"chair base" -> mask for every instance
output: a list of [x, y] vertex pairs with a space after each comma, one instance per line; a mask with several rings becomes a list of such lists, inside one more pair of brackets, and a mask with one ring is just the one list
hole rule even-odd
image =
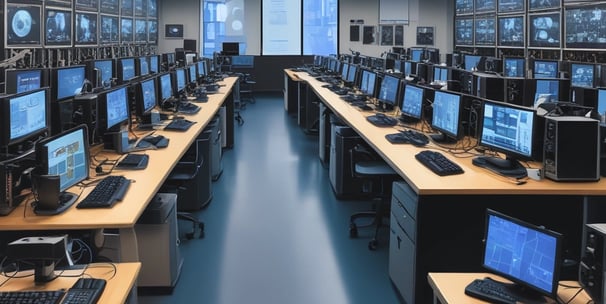
[[205, 234], [205, 225], [191, 213], [185, 212], [178, 212], [177, 214], [177, 218], [181, 220], [184, 220], [192, 222], [192, 230], [189, 232], [185, 233], [187, 239], [192, 239], [194, 238], [197, 231], [199, 230], [199, 238], [204, 238]]
[[[383, 219], [387, 216], [389, 212], [385, 210], [387, 206], [382, 199], [375, 199], [377, 203], [376, 211], [367, 211], [359, 212], [355, 213], [350, 216], [349, 233], [350, 238], [358, 238], [358, 228], [371, 227], [375, 227], [373, 238], [369, 241], [368, 245], [368, 249], [373, 251], [377, 249], [378, 245], [378, 234], [381, 227], [388, 227], [389, 225], [384, 223]], [[373, 220], [371, 222], [365, 225], [357, 225], [356, 220], [361, 218], [370, 218]]]

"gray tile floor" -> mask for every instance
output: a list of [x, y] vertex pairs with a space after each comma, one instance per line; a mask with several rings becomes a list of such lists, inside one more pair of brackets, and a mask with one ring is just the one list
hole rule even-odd
[[[242, 114], [245, 121], [244, 126], [236, 126], [235, 148], [225, 151], [223, 157], [223, 175], [213, 185], [214, 198], [208, 206], [197, 214], [206, 223], [206, 237], [202, 239], [182, 240], [180, 248], [185, 260], [178, 284], [170, 295], [139, 296], [139, 303], [346, 303], [398, 303], [398, 298], [388, 276], [388, 228], [382, 230], [378, 251], [368, 251], [367, 246], [373, 229], [360, 229], [359, 239], [350, 239], [348, 235], [348, 216], [353, 212], [370, 208], [370, 203], [365, 201], [345, 201], [336, 199], [330, 185], [327, 168], [323, 167], [318, 156], [318, 136], [304, 134], [297, 124], [296, 119], [285, 112], [282, 94], [257, 96], [257, 103], [247, 105]], [[183, 229], [190, 229], [189, 225], [182, 224]]]

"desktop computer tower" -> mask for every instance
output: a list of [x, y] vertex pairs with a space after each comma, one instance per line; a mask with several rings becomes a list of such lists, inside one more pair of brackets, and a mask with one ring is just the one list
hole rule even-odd
[[[322, 102], [319, 105], [320, 116], [319, 121], [319, 156], [321, 163], [324, 167], [328, 166], [330, 158], [330, 149], [331, 127], [331, 123], [332, 115], [330, 110]], [[338, 119], [335, 116], [334, 119]]]
[[498, 77], [491, 75], [474, 75], [474, 83], [476, 83], [476, 96], [496, 101], [500, 101], [502, 102], [506, 100], [505, 98], [504, 79], [500, 77]]
[[545, 177], [557, 181], [597, 181], [600, 177], [600, 163], [599, 122], [594, 119], [578, 116], [546, 116], [545, 119], [543, 158], [543, 168]]
[[350, 199], [366, 197], [369, 196], [363, 192], [363, 181], [353, 177], [352, 173], [350, 151], [355, 145], [364, 142], [362, 138], [350, 127], [336, 123], [331, 125], [331, 137], [329, 171], [329, 177], [331, 185], [337, 198], [342, 199]]
[[102, 142], [100, 137], [98, 135], [97, 106], [98, 105], [97, 98], [97, 94], [87, 94], [83, 95], [79, 95], [74, 98], [73, 105], [73, 111], [71, 116], [73, 121], [74, 125], [86, 124], [88, 128], [88, 133], [89, 144], [92, 145]]
[[524, 105], [524, 98], [525, 78], [504, 78], [505, 98], [505, 102], [518, 105]]
[[205, 129], [210, 132], [210, 162], [212, 181], [218, 180], [223, 171], [222, 160], [222, 148], [221, 146], [223, 134], [221, 131], [221, 121], [219, 116], [217, 116], [212, 120], [211, 120]]
[[583, 242], [584, 246], [581, 253], [581, 261], [579, 267], [579, 283], [585, 290], [595, 303], [604, 303], [606, 286], [606, 268], [606, 246], [606, 224], [602, 223], [597, 223], [593, 224], [586, 224], [585, 231], [583, 238]]

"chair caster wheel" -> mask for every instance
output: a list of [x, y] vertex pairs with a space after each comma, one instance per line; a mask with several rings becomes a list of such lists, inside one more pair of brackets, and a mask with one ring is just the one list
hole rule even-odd
[[376, 250], [378, 246], [378, 244], [377, 240], [374, 239], [372, 240], [368, 243], [368, 249], [372, 251]]
[[194, 233], [186, 233], [186, 238], [189, 240], [193, 239], [194, 235]]
[[350, 238], [354, 238], [358, 237], [358, 230], [356, 225], [352, 223], [349, 228], [349, 234]]

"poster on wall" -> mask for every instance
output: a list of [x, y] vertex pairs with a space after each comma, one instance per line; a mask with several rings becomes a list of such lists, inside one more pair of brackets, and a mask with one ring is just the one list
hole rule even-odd
[[360, 41], [360, 27], [357, 25], [350, 25], [350, 41], [355, 42]]
[[375, 27], [373, 26], [364, 26], [363, 29], [363, 44], [376, 44], [375, 33]]
[[393, 26], [391, 25], [382, 25], [380, 26], [381, 38], [380, 45], [385, 46], [389, 46], [393, 45], [394, 37]]
[[165, 38], [183, 38], [183, 33], [184, 29], [183, 28], [183, 24], [166, 24], [165, 27]]
[[416, 44], [419, 45], [433, 45], [434, 43], [434, 28], [432, 27], [417, 27], [417, 31]]
[[404, 26], [402, 25], [396, 25], [394, 28], [394, 45], [397, 46], [403, 46], [404, 44]]

